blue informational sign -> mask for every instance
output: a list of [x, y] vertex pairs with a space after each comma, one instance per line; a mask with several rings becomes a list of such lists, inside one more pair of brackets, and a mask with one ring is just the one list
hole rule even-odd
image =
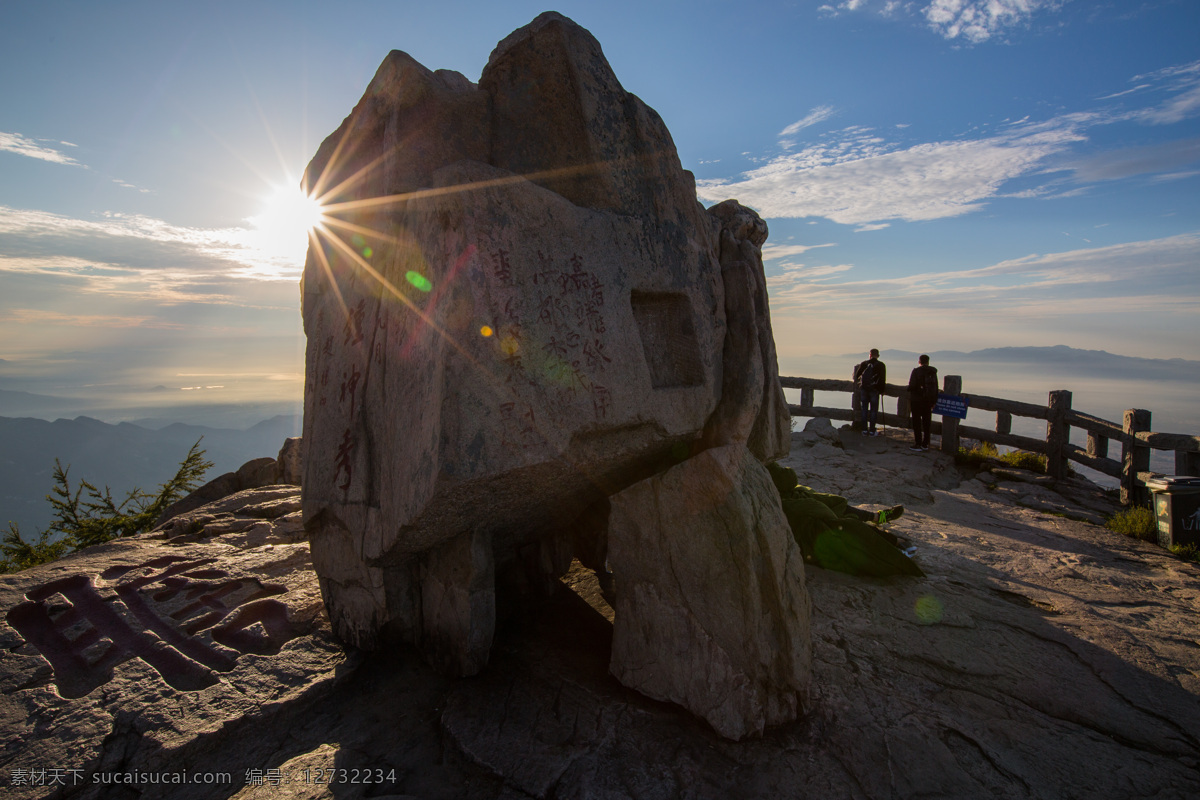
[[961, 419], [966, 418], [969, 402], [969, 397], [961, 395], [951, 395], [943, 393], [939, 393], [938, 399], [933, 409], [934, 414]]

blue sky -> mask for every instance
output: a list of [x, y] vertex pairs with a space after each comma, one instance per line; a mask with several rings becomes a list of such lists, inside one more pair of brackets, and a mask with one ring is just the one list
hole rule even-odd
[[[1200, 358], [1200, 7], [1194, 0], [849, 0], [842, 2], [643, 2], [556, 3], [554, 7], [596, 35], [622, 83], [661, 114], [706, 204], [734, 196], [766, 217], [772, 231], [765, 253], [782, 372], [796, 374], [808, 355], [866, 351], [868, 347], [927, 350], [1058, 344], [1154, 358]], [[476, 81], [495, 43], [548, 7], [524, 2], [70, 2], [4, 3], [0, 42], [0, 360], [0, 386], [66, 394], [84, 385], [135, 391], [161, 386], [222, 399], [300, 396], [304, 363], [298, 287], [305, 238], [270, 222], [280, 188], [293, 188], [316, 147], [348, 114], [389, 49], [405, 50], [428, 67], [454, 69]]]

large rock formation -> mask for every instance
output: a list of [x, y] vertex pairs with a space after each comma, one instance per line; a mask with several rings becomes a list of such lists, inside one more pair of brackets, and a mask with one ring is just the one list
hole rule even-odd
[[495, 622], [497, 585], [556, 577], [568, 566], [574, 541], [590, 553], [603, 552], [604, 527], [580, 520], [587, 510], [603, 507], [607, 497], [709, 447], [746, 446], [763, 462], [787, 454], [789, 418], [778, 380], [760, 252], [767, 226], [751, 211], [730, 200], [707, 213], [696, 201], [693, 177], [680, 166], [669, 132], [653, 110], [623, 90], [591, 34], [560, 15], [547, 12], [497, 45], [477, 85], [455, 72], [428, 70], [402, 52], [390, 53], [354, 111], [317, 152], [305, 180], [326, 205], [328, 225], [309, 252], [302, 291], [307, 337], [303, 499], [305, 524], [333, 628], [345, 641], [369, 650], [395, 641], [412, 642], [450, 673], [473, 674], [487, 663]]
[[764, 726], [794, 720], [806, 696], [810, 665], [808, 596], [804, 589], [804, 565], [779, 505], [770, 494], [771, 478], [744, 446], [732, 445], [706, 451], [613, 497], [609, 531], [609, 556], [619, 580], [611, 661], [613, 674], [626, 685], [660, 699], [678, 702], [706, 719], [720, 734], [736, 740], [761, 731]]

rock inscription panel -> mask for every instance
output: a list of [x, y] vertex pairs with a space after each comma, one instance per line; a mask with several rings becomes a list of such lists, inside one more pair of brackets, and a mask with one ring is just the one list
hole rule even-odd
[[216, 559], [166, 556], [135, 565], [111, 567], [95, 579], [83, 573], [55, 579], [26, 591], [25, 600], [7, 611], [6, 621], [51, 664], [59, 694], [68, 699], [82, 697], [111, 680], [115, 666], [135, 658], [151, 665], [172, 688], [190, 692], [216, 684], [219, 673], [231, 672], [242, 653], [273, 654], [303, 630], [289, 619], [288, 606], [278, 597], [287, 591], [283, 585], [263, 583], [254, 577], [236, 577], [211, 566]]

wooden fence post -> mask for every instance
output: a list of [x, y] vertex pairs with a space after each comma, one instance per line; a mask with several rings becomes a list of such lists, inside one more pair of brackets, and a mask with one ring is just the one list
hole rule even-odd
[[1072, 392], [1065, 390], [1056, 390], [1049, 393], [1047, 412], [1046, 444], [1047, 448], [1047, 474], [1056, 479], [1065, 479], [1068, 472], [1068, 460], [1066, 454], [1066, 446], [1069, 442], [1070, 427], [1066, 421], [1067, 413], [1071, 410]]
[[1138, 431], [1151, 431], [1151, 411], [1142, 409], [1129, 409], [1124, 412], [1123, 428], [1127, 439], [1122, 446], [1122, 459], [1123, 467], [1121, 487], [1121, 502], [1126, 505], [1148, 503], [1148, 493], [1144, 486], [1139, 486], [1137, 482], [1137, 473], [1149, 470], [1151, 448], [1136, 441], [1133, 437]]
[[1011, 434], [1012, 416], [1011, 412], [1001, 411], [997, 411], [995, 432], [1002, 434]]
[[814, 392], [813, 388], [801, 387], [801, 394], [800, 405], [806, 407], [811, 407], [814, 403]]
[[[953, 456], [957, 454], [959, 447], [958, 425], [959, 419], [942, 415], [941, 428], [941, 450]], [[943, 392], [952, 395], [960, 395], [962, 391], [962, 376], [946, 375], [943, 381]]]

